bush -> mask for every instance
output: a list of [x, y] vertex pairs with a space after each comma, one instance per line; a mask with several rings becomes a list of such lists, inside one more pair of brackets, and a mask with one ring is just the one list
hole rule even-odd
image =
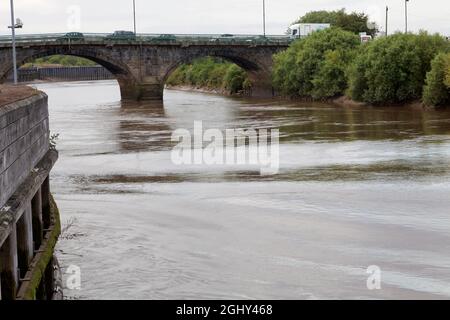
[[426, 74], [431, 69], [431, 62], [438, 52], [449, 49], [449, 45], [445, 39], [438, 35], [430, 35], [422, 31], [419, 35], [409, 34], [398, 34], [378, 39], [362, 47], [351, 66], [349, 73], [349, 87], [348, 94], [352, 99], [373, 104], [405, 102], [421, 98]]
[[222, 59], [208, 57], [198, 59], [189, 64], [183, 64], [172, 73], [167, 80], [167, 84], [172, 86], [181, 85], [188, 85], [213, 89], [223, 89], [233, 94], [249, 88], [250, 84], [246, 71], [234, 64], [222, 60]]
[[236, 65], [231, 65], [227, 70], [227, 71], [224, 78], [224, 85], [227, 90], [232, 93], [236, 93], [243, 90], [244, 88], [244, 83], [246, 80], [246, 72]]
[[273, 85], [281, 94], [291, 96], [312, 97], [316, 99], [320, 99], [332, 97], [343, 94], [347, 87], [347, 68], [352, 59], [355, 54], [355, 49], [361, 44], [358, 36], [352, 33], [336, 28], [331, 28], [326, 30], [315, 32], [310, 36], [304, 39], [295, 41], [289, 49], [274, 56]]
[[438, 106], [443, 105], [450, 104], [450, 80], [450, 54], [441, 53], [432, 61], [431, 66], [431, 71], [427, 73], [426, 83], [423, 94], [423, 102], [427, 105]]
[[447, 56], [446, 63], [447, 69], [446, 67], [446, 72], [445, 76], [444, 83], [449, 89], [450, 87], [450, 58], [448, 54]]
[[167, 84], [170, 85], [177, 85], [184, 84], [186, 81], [186, 70], [188, 66], [187, 65], [183, 65], [173, 71], [167, 81]]

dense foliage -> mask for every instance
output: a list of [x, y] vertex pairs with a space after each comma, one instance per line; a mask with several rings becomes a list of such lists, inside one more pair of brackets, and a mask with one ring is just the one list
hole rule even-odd
[[338, 27], [344, 30], [358, 34], [361, 32], [365, 32], [368, 34], [375, 35], [377, 28], [375, 23], [370, 22], [368, 14], [354, 12], [350, 13], [346, 13], [344, 9], [336, 11], [313, 11], [306, 14], [298, 19], [295, 23], [330, 23], [334, 27]]
[[423, 101], [426, 105], [430, 105], [437, 106], [450, 104], [450, 54], [441, 53], [432, 61], [431, 66], [431, 71], [427, 74], [426, 83], [423, 94]]
[[30, 63], [25, 66], [41, 66], [50, 65], [71, 66], [94, 66], [97, 64], [96, 63], [90, 60], [83, 58], [74, 56], [64, 55], [52, 55], [54, 56], [50, 56], [37, 59], [31, 63]]
[[350, 68], [349, 77], [349, 87], [348, 94], [352, 99], [373, 104], [388, 103], [401, 103], [421, 98], [426, 76], [431, 67], [431, 62], [439, 52], [447, 50], [449, 46], [447, 41], [439, 35], [430, 35], [422, 31], [419, 35], [409, 34], [398, 34], [378, 39], [362, 47]]
[[448, 55], [447, 54], [446, 61], [446, 72], [444, 80], [445, 85], [449, 88], [450, 88], [450, 56]]
[[316, 99], [328, 98], [343, 94], [347, 87], [347, 72], [348, 66], [356, 53], [356, 49], [360, 46], [360, 41], [358, 36], [350, 32], [342, 30], [338, 28], [331, 28], [326, 30], [315, 32], [310, 36], [304, 39], [294, 42], [289, 49], [274, 56], [273, 86], [282, 94], [289, 96], [312, 97]]
[[184, 85], [213, 89], [217, 89], [224, 90], [232, 94], [238, 93], [243, 90], [249, 89], [251, 85], [246, 72], [241, 68], [234, 64], [215, 58], [208, 57], [196, 60], [190, 64], [184, 64], [177, 68], [170, 76], [167, 81], [167, 84], [171, 86]]

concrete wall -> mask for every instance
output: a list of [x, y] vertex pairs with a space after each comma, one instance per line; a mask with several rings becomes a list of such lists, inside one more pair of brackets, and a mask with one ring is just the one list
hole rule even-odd
[[57, 150], [50, 150], [49, 135], [49, 122], [47, 102], [47, 96], [43, 93], [38, 93], [31, 97], [0, 108], [0, 300], [35, 299], [51, 299], [54, 294], [53, 256], [54, 248], [60, 232], [59, 213], [50, 193], [49, 175], [58, 157]]
[[32, 97], [0, 108], [0, 209], [16, 190], [24, 181], [29, 175], [31, 171], [49, 150], [49, 124], [47, 102], [47, 97], [44, 93], [40, 93]]

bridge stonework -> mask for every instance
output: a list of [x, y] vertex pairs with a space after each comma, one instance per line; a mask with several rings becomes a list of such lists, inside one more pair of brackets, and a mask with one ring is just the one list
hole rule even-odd
[[[122, 44], [109, 44], [77, 43], [73, 44], [43, 43], [31, 43], [20, 43], [17, 48], [17, 56], [18, 66], [41, 57], [53, 55], [71, 55], [89, 59], [101, 65], [111, 72], [116, 78], [120, 87], [122, 99], [127, 100], [162, 100], [165, 82], [172, 71], [182, 63], [188, 63], [197, 58], [209, 56], [222, 58], [235, 63], [247, 71], [252, 82], [252, 96], [265, 97], [270, 97], [274, 95], [271, 83], [271, 75], [273, 63], [273, 54], [286, 49], [287, 45], [264, 44], [260, 45], [208, 44], [184, 45], [179, 43], [175, 44], [142, 44], [138, 43]], [[0, 51], [0, 82], [4, 81], [12, 70], [11, 46], [1, 46]]]

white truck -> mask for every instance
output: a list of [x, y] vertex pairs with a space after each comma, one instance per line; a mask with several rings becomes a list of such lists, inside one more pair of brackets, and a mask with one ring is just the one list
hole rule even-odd
[[290, 26], [289, 29], [289, 33], [290, 37], [294, 39], [301, 38], [309, 36], [312, 32], [323, 30], [331, 27], [331, 24], [315, 23], [298, 23], [300, 24], [295, 24]]
[[369, 42], [373, 40], [373, 37], [372, 36], [367, 34], [366, 32], [363, 32], [359, 34], [360, 36], [361, 43], [365, 43]]

